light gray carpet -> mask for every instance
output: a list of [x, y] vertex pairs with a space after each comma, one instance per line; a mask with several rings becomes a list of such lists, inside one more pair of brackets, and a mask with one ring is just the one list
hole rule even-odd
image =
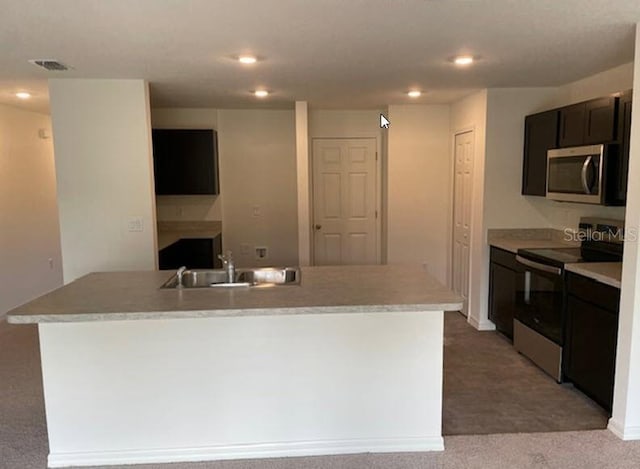
[[449, 311], [445, 316], [443, 434], [450, 435], [536, 432], [606, 429], [609, 415], [599, 406], [571, 385], [560, 385], [534, 365], [526, 358], [516, 352], [507, 338], [496, 332], [479, 332], [469, 325], [461, 314]]
[[[447, 468], [464, 469], [506, 468], [619, 469], [640, 467], [640, 442], [622, 442], [606, 430], [554, 433], [461, 436], [445, 436], [446, 452], [438, 453], [370, 454], [322, 457], [292, 458], [130, 466], [108, 466], [113, 469], [151, 468], [166, 469], [357, 469], [414, 469]], [[0, 319], [0, 469], [45, 469], [48, 452], [37, 339], [36, 326], [12, 326]], [[466, 326], [458, 317], [447, 314], [447, 334], [459, 326]], [[447, 347], [456, 346], [450, 342]]]

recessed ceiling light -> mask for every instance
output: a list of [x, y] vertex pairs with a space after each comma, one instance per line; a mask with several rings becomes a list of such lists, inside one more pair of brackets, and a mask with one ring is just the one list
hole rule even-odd
[[254, 93], [255, 96], [261, 98], [267, 97], [269, 94], [270, 93], [266, 90], [256, 90]]
[[412, 98], [417, 98], [421, 96], [422, 92], [418, 90], [412, 90], [408, 92], [407, 95]]
[[474, 57], [473, 57], [469, 55], [464, 55], [462, 56], [458, 56], [454, 58], [453, 62], [457, 65], [463, 66], [470, 65], [474, 62]]
[[17, 98], [25, 100], [30, 98], [31, 96], [31, 94], [27, 92], [18, 92], [14, 94]]
[[257, 62], [257, 58], [254, 56], [247, 55], [243, 55], [238, 57], [238, 61], [243, 64], [254, 64]]

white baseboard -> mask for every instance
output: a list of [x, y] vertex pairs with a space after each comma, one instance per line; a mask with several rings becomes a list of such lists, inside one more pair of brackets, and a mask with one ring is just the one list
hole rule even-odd
[[369, 453], [444, 451], [444, 441], [441, 437], [432, 437], [384, 439], [340, 440], [275, 443], [237, 445], [191, 448], [111, 451], [97, 452], [53, 453], [48, 455], [48, 467], [53, 468], [76, 466], [117, 465], [155, 463], [188, 462], [238, 459], [310, 456]]
[[487, 319], [487, 320], [478, 321], [477, 319], [471, 316], [468, 316], [468, 322], [475, 328], [480, 331], [492, 331], [496, 329], [495, 324], [491, 321]]
[[609, 420], [607, 428], [610, 431], [619, 438], [626, 441], [633, 440], [640, 440], [640, 426], [630, 427], [625, 427], [617, 421], [612, 418]]

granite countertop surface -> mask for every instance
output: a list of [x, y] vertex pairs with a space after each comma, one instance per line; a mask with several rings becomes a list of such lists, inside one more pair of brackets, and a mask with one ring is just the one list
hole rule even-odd
[[546, 228], [530, 228], [528, 229], [492, 229], [488, 230], [488, 245], [499, 248], [513, 253], [517, 253], [518, 249], [552, 248], [580, 247], [580, 241], [568, 241], [563, 230], [558, 230]]
[[489, 245], [495, 247], [511, 252], [515, 254], [520, 249], [549, 248], [579, 247], [579, 245], [566, 243], [558, 240], [546, 239], [510, 239], [504, 238], [502, 239], [494, 239], [489, 242]]
[[565, 267], [566, 270], [592, 279], [616, 288], [621, 288], [622, 264], [621, 262], [598, 262], [596, 263], [581, 263], [567, 264]]
[[214, 238], [222, 232], [222, 223], [219, 221], [160, 221], [158, 224], [158, 250], [164, 249], [174, 243], [181, 239], [208, 238]]
[[7, 316], [8, 322], [18, 324], [53, 322], [72, 322], [155, 319], [305, 314], [458, 310], [462, 307], [461, 299], [431, 276], [420, 266], [377, 266], [301, 267], [301, 284], [266, 287], [198, 289], [159, 289], [161, 285], [173, 275], [173, 271], [119, 272], [92, 273], [10, 311]]

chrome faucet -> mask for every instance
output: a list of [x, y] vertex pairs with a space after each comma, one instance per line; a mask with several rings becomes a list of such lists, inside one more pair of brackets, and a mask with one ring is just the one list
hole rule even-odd
[[188, 269], [187, 268], [186, 266], [182, 266], [177, 270], [176, 274], [177, 278], [177, 283], [178, 287], [182, 287], [182, 280], [184, 272]]
[[227, 274], [227, 283], [234, 283], [235, 279], [235, 268], [234, 261], [232, 255], [232, 251], [228, 250], [225, 255], [219, 254], [218, 257], [223, 263], [223, 268]]

